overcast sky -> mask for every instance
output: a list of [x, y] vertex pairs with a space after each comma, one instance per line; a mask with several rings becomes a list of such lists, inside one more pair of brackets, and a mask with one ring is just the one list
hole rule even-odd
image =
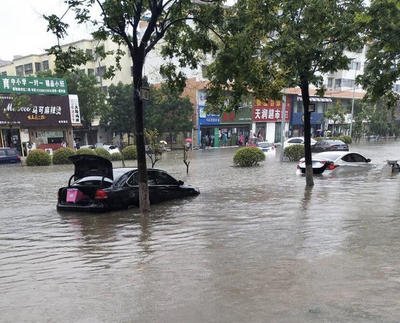
[[[46, 14], [56, 14], [60, 17], [65, 11], [66, 7], [63, 0], [0, 0], [0, 38], [1, 42], [0, 53], [0, 59], [5, 60], [12, 60], [15, 55], [20, 55], [39, 54], [44, 53], [46, 49], [57, 44], [56, 37], [50, 32], [46, 32], [47, 26], [46, 22], [41, 15]], [[74, 22], [72, 14], [67, 14], [66, 18], [66, 22], [70, 24], [70, 35], [62, 44], [90, 37], [89, 28], [83, 25], [76, 26]]]

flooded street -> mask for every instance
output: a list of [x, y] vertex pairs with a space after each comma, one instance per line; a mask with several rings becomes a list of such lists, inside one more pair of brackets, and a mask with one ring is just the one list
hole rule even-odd
[[400, 315], [400, 175], [390, 175], [384, 166], [386, 159], [400, 159], [400, 142], [351, 144], [351, 150], [360, 152], [372, 160], [374, 166], [370, 171], [335, 177], [315, 177], [315, 187], [305, 191], [305, 178], [295, 175], [296, 163], [280, 162], [278, 157], [269, 156], [260, 167], [244, 169], [232, 167], [233, 148], [193, 152], [188, 176], [180, 152], [170, 152], [155, 166], [166, 170], [176, 177], [200, 188], [201, 194], [194, 199], [175, 201], [153, 206], [150, 216], [143, 219], [136, 209], [102, 214], [66, 213], [56, 212], [56, 189], [66, 184], [73, 170], [72, 166], [28, 167], [0, 167], [1, 186], [0, 233], [0, 322], [379, 322], [399, 322]]

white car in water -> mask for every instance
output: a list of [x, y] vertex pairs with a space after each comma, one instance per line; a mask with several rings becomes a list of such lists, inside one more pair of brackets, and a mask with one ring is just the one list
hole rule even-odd
[[[304, 137], [292, 137], [288, 139], [284, 142], [283, 148], [285, 148], [292, 145], [300, 144], [304, 144]], [[312, 145], [316, 144], [317, 141], [312, 138], [310, 140]]]
[[[370, 169], [372, 167], [370, 163], [371, 159], [365, 157], [360, 154], [355, 152], [341, 151], [330, 151], [326, 152], [312, 154], [312, 164], [313, 174], [321, 174], [328, 175], [333, 173], [344, 172], [354, 172], [366, 170]], [[297, 174], [305, 174], [305, 159], [303, 156], [300, 160], [297, 166]]]

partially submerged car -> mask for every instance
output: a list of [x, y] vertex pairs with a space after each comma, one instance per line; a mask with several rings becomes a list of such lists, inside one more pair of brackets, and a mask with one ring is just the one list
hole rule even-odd
[[21, 164], [21, 159], [17, 150], [18, 149], [7, 147], [4, 147], [0, 148], [0, 164]]
[[261, 142], [257, 142], [256, 147], [261, 150], [265, 153], [274, 153], [275, 151], [275, 146], [274, 144], [267, 141], [259, 141]]
[[[371, 167], [371, 160], [365, 157], [358, 153], [354, 152], [349, 152], [332, 151], [328, 152], [317, 153], [312, 155], [312, 162], [313, 174], [329, 174], [346, 171], [358, 171], [368, 169]], [[305, 174], [305, 158], [301, 158], [297, 166], [297, 172], [300, 174]]]
[[[291, 137], [286, 140], [283, 145], [284, 148], [294, 145], [304, 145], [304, 137]], [[310, 138], [310, 142], [311, 146], [315, 145], [317, 141], [312, 138]]]
[[[113, 169], [112, 163], [108, 160], [99, 156], [91, 155], [76, 155], [69, 157], [75, 167], [74, 174], [69, 178], [68, 186], [58, 189], [57, 210], [86, 211], [92, 211], [97, 212], [122, 209], [139, 205], [138, 172], [137, 168], [117, 168]], [[153, 204], [174, 199], [196, 196], [200, 193], [198, 189], [192, 186], [186, 185], [181, 181], [174, 178], [165, 171], [158, 169], [147, 169], [150, 203]]]

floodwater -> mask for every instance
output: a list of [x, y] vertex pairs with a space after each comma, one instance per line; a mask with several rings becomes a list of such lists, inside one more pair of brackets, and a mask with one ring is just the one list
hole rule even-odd
[[1, 186], [0, 191], [0, 322], [400, 322], [400, 175], [390, 175], [385, 166], [385, 160], [400, 158], [400, 142], [352, 144], [351, 150], [356, 150], [371, 158], [374, 166], [371, 170], [350, 175], [315, 178], [315, 186], [310, 190], [305, 190], [305, 177], [295, 176], [295, 163], [281, 162], [271, 155], [260, 167], [245, 169], [232, 167], [233, 149], [219, 149], [193, 152], [188, 176], [180, 153], [168, 152], [157, 166], [200, 188], [202, 194], [190, 200], [175, 201], [153, 206], [149, 217], [142, 217], [136, 209], [97, 215], [57, 212], [55, 206], [58, 187], [65, 185], [72, 171], [72, 166], [28, 167], [0, 167]]

